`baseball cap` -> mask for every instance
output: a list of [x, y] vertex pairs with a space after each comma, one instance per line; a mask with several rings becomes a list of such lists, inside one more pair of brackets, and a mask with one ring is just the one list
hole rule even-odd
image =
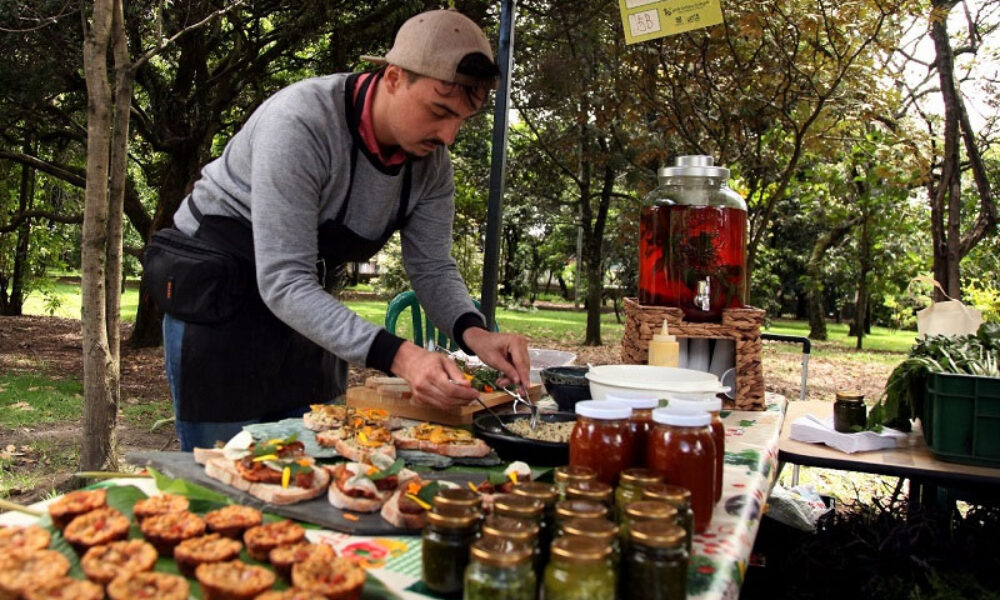
[[489, 42], [482, 30], [469, 18], [454, 10], [441, 9], [421, 13], [407, 20], [398, 30], [392, 48], [382, 57], [363, 55], [361, 59], [377, 64], [393, 64], [417, 74], [463, 85], [481, 85], [482, 81], [457, 72], [459, 64], [468, 54], [481, 53], [493, 64], [494, 60]]

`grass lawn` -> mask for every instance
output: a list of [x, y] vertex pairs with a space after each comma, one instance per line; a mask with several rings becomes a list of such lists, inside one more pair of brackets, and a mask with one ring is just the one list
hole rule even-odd
[[[79, 284], [58, 280], [46, 294], [35, 290], [24, 301], [23, 313], [27, 315], [45, 315], [65, 318], [80, 319], [81, 315], [82, 298]], [[121, 297], [121, 312], [122, 322], [133, 323], [138, 305], [138, 282], [130, 281]]]
[[[820, 355], [835, 354], [849, 357], [853, 354], [868, 355], [877, 353], [906, 354], [913, 345], [917, 334], [913, 331], [899, 330], [876, 326], [872, 327], [872, 332], [863, 338], [863, 351], [855, 350], [856, 338], [848, 335], [848, 323], [827, 323], [828, 338], [826, 342], [813, 342], [812, 352]], [[809, 332], [809, 322], [783, 319], [773, 319], [765, 331], [772, 333], [794, 335], [807, 337]], [[800, 352], [799, 346], [793, 346], [788, 351]], [[891, 359], [898, 362], [898, 356]]]

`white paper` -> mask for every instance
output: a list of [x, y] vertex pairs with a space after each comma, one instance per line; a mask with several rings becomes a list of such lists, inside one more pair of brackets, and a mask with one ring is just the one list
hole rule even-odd
[[837, 432], [833, 427], [833, 419], [821, 419], [812, 415], [805, 415], [793, 421], [789, 433], [790, 439], [808, 443], [821, 443], [848, 454], [897, 447], [901, 441], [907, 439], [907, 434], [890, 428], [884, 427], [880, 433], [865, 431], [853, 433], [845, 433]]

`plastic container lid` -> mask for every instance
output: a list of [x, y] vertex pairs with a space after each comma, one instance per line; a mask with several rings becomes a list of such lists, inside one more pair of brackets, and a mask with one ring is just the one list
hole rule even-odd
[[699, 412], [714, 412], [721, 411], [722, 407], [722, 400], [715, 397], [706, 397], [702, 399], [681, 398], [668, 395], [667, 398], [668, 404], [664, 407], [671, 412], [698, 413]]
[[634, 410], [646, 410], [658, 408], [660, 405], [660, 400], [655, 398], [632, 398], [616, 396], [608, 394], [603, 402], [607, 402], [609, 401], [623, 404]]
[[710, 425], [713, 416], [707, 412], [690, 413], [686, 412], [672, 412], [665, 408], [654, 409], [652, 416], [655, 423], [684, 427], [701, 427]]
[[575, 412], [579, 415], [589, 418], [603, 420], [614, 420], [627, 419], [631, 416], [632, 408], [628, 405], [614, 401], [604, 400], [588, 400], [578, 402], [575, 406]]
[[585, 375], [590, 382], [618, 388], [623, 391], [632, 391], [637, 390], [661, 393], [677, 392], [684, 393], [714, 393], [722, 391], [718, 377], [710, 373], [684, 368], [642, 365], [601, 365], [592, 367]]

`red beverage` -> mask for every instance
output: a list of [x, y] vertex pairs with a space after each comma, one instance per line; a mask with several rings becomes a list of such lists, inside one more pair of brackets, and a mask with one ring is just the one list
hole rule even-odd
[[[746, 211], [730, 207], [675, 204], [669, 207], [669, 240], [666, 246], [666, 281], [663, 285], [666, 292], [663, 304], [680, 307], [684, 310], [686, 319], [692, 321], [719, 321], [723, 309], [743, 307], [746, 287], [746, 253], [747, 215]], [[697, 307], [696, 296], [699, 282], [708, 281], [708, 296], [707, 311]], [[640, 299], [643, 291], [640, 284]], [[645, 271], [641, 267], [640, 276]]]
[[670, 207], [663, 203], [641, 208], [640, 226], [638, 300], [641, 305], [669, 305], [668, 298], [678, 294], [669, 292], [667, 281], [667, 269], [665, 260], [667, 244], [669, 237], [669, 225]]

